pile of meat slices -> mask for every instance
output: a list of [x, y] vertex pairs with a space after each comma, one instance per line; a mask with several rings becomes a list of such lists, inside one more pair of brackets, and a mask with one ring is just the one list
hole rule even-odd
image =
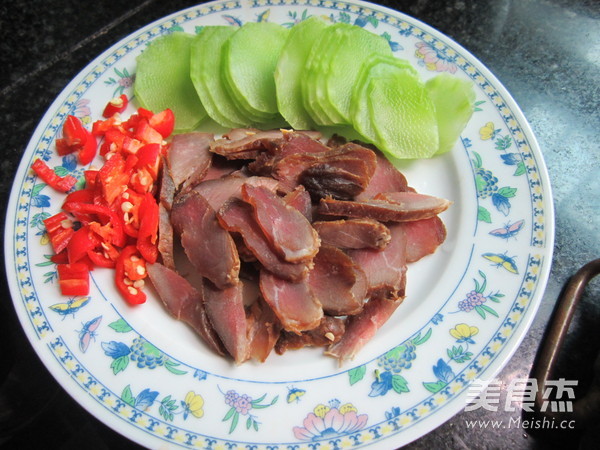
[[[189, 324], [216, 353], [230, 355], [237, 364], [250, 359], [264, 361], [273, 349], [278, 353], [307, 346], [324, 346], [326, 354], [338, 358], [340, 363], [353, 357], [388, 319], [405, 297], [406, 265], [434, 251], [446, 238], [446, 229], [437, 215], [449, 207], [450, 201], [418, 193], [407, 185], [405, 177], [377, 150], [337, 137], [324, 143], [319, 133], [280, 130], [264, 131], [236, 128], [218, 140], [206, 132], [175, 135], [163, 166], [160, 205], [159, 247], [162, 262], [147, 266], [149, 276], [160, 298], [173, 316]], [[174, 250], [180, 246], [197, 276], [195, 282], [175, 264]]]

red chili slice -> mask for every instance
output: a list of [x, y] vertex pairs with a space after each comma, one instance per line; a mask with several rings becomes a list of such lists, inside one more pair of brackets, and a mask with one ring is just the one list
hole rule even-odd
[[77, 183], [77, 179], [72, 176], [68, 175], [61, 177], [56, 174], [44, 161], [38, 158], [32, 163], [32, 168], [37, 175], [48, 185], [61, 192], [67, 192]]
[[89, 294], [89, 269], [87, 264], [83, 263], [77, 263], [73, 264], [57, 264], [58, 279], [62, 294], [68, 296], [81, 296]]
[[150, 126], [160, 133], [165, 140], [173, 131], [175, 120], [174, 114], [171, 109], [165, 109], [164, 111], [154, 114], [149, 120]]
[[122, 113], [127, 107], [129, 102], [127, 97], [124, 93], [118, 97], [113, 98], [106, 106], [103, 112], [103, 116], [106, 118], [110, 118], [112, 116], [117, 113]]
[[52, 246], [55, 253], [58, 254], [62, 252], [67, 246], [74, 233], [74, 230], [71, 222], [69, 218], [64, 212], [61, 212], [44, 220], [44, 223]]
[[148, 193], [145, 197], [139, 211], [140, 217], [140, 224], [136, 246], [138, 250], [145, 260], [150, 263], [156, 262], [158, 255], [158, 250], [156, 243], [158, 230], [159, 212], [158, 204], [152, 195]]
[[111, 243], [116, 246], [121, 247], [125, 245], [126, 238], [121, 217], [115, 212], [105, 206], [93, 204], [86, 204], [73, 202], [62, 206], [65, 210], [74, 214], [80, 213], [87, 214], [94, 214], [103, 217], [105, 224], [110, 222], [113, 232]]
[[146, 301], [146, 295], [140, 288], [134, 287], [131, 279], [126, 276], [126, 271], [125, 269], [126, 265], [125, 261], [130, 260], [134, 256], [140, 258], [137, 255], [137, 250], [135, 246], [126, 246], [121, 252], [120, 256], [117, 260], [115, 266], [115, 277], [116, 287], [128, 303], [135, 305], [143, 303]]
[[88, 251], [93, 249], [101, 243], [99, 241], [91, 231], [89, 225], [85, 225], [76, 231], [71, 238], [67, 247], [67, 252], [70, 265], [71, 264], [79, 262], [82, 258], [86, 256]]

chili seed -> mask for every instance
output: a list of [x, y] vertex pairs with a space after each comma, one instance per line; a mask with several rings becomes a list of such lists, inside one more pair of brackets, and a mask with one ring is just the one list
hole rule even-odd
[[133, 204], [130, 202], [126, 201], [121, 204], [121, 210], [126, 213], [132, 210], [133, 208]]

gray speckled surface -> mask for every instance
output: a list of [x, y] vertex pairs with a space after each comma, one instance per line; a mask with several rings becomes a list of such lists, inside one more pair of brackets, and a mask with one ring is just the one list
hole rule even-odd
[[[524, 112], [542, 149], [552, 184], [556, 214], [556, 240], [551, 275], [539, 312], [521, 345], [499, 376], [505, 382], [528, 375], [555, 303], [564, 285], [581, 265], [600, 256], [600, 3], [594, 0], [534, 0], [512, 1], [421, 0], [409, 1], [396, 0], [380, 2], [432, 25], [464, 46], [487, 66], [507, 88]], [[0, 8], [0, 116], [3, 156], [0, 166], [0, 186], [3, 218], [13, 174], [35, 126], [49, 105], [71, 78], [99, 53], [134, 30], [167, 14], [192, 5], [190, 1], [133, 0], [126, 3], [103, 1], [84, 3], [68, 0], [3, 2]], [[134, 446], [88, 415], [60, 389], [33, 355], [15, 319], [6, 285], [2, 279], [3, 301], [0, 306], [3, 315], [9, 318], [7, 327], [2, 327], [3, 363], [7, 362], [8, 377], [0, 378], [0, 402], [16, 408], [0, 418], [0, 445], [18, 449], [33, 440], [47, 448], [129, 448]], [[432, 432], [409, 445], [412, 449], [449, 448], [596, 448], [598, 430], [589, 431], [586, 438], [574, 433], [562, 439], [548, 432], [530, 433], [520, 428], [488, 429], [466, 429], [465, 420], [518, 417], [520, 413], [483, 413], [462, 412]], [[597, 278], [587, 289], [575, 319], [559, 368], [560, 376], [578, 379], [583, 391], [591, 379], [591, 365], [600, 348], [600, 282]], [[15, 377], [34, 374], [37, 381], [33, 399], [16, 396]], [[42, 413], [32, 406], [44, 398]]]

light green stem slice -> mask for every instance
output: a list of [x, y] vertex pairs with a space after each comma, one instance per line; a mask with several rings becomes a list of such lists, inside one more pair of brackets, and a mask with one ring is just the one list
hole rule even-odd
[[318, 98], [324, 93], [319, 88], [322, 67], [324, 58], [329, 58], [329, 49], [334, 43], [334, 36], [336, 24], [328, 27], [323, 30], [322, 34], [311, 47], [306, 63], [304, 73], [301, 82], [301, 89], [303, 101], [303, 106], [317, 125], [328, 125], [332, 123], [320, 106]]
[[278, 112], [274, 74], [278, 59], [289, 32], [287, 28], [277, 24], [268, 22], [248, 22], [238, 29], [227, 41], [224, 51], [223, 67], [228, 88], [232, 95], [244, 109], [266, 119], [276, 116]]
[[214, 121], [225, 127], [234, 128], [248, 126], [252, 123], [251, 119], [243, 114], [237, 107], [226, 89], [221, 74], [222, 48], [224, 44], [229, 37], [235, 33], [237, 29], [230, 26], [206, 26], [195, 39], [191, 49], [191, 78], [198, 95], [208, 114]]
[[371, 55], [363, 64], [352, 93], [351, 104], [351, 121], [354, 128], [363, 138], [366, 141], [372, 143], [378, 139], [374, 128], [371, 123], [371, 116], [369, 112], [368, 103], [367, 89], [370, 79], [384, 77], [395, 70], [402, 69], [409, 70], [414, 76], [418, 76], [418, 73], [408, 61], [396, 58], [392, 56]]
[[426, 82], [426, 89], [435, 106], [439, 133], [439, 146], [436, 154], [441, 154], [447, 152], [453, 148], [461, 133], [470, 119], [474, 111], [475, 95], [472, 82], [458, 78], [449, 74], [440, 74]]
[[135, 96], [142, 107], [157, 112], [169, 108], [175, 113], [175, 132], [185, 132], [195, 129], [207, 114], [196, 92], [190, 76], [190, 49], [194, 39], [193, 35], [181, 32], [177, 32], [156, 38], [137, 58], [137, 67], [134, 88]]
[[327, 107], [323, 108], [331, 115], [338, 114], [339, 123], [345, 124], [351, 123], [351, 116], [350, 112], [352, 91], [357, 81], [363, 62], [372, 55], [394, 56], [386, 39], [359, 27], [346, 24], [340, 24], [341, 35], [345, 39], [344, 44], [336, 49], [335, 58], [332, 58], [326, 75]]
[[293, 26], [279, 57], [275, 73], [275, 80], [278, 109], [285, 120], [295, 129], [310, 129], [315, 127], [315, 122], [304, 106], [302, 91], [302, 80], [306, 75], [305, 66], [313, 44], [321, 38], [324, 31], [331, 24], [318, 16], [313, 16]]
[[435, 154], [439, 144], [438, 131], [435, 107], [427, 92], [424, 84], [409, 69], [398, 69], [390, 72], [386, 77], [370, 79], [367, 89], [369, 111], [371, 116], [371, 123], [376, 133], [377, 140], [374, 144], [383, 151], [396, 158], [403, 159], [428, 158]]

